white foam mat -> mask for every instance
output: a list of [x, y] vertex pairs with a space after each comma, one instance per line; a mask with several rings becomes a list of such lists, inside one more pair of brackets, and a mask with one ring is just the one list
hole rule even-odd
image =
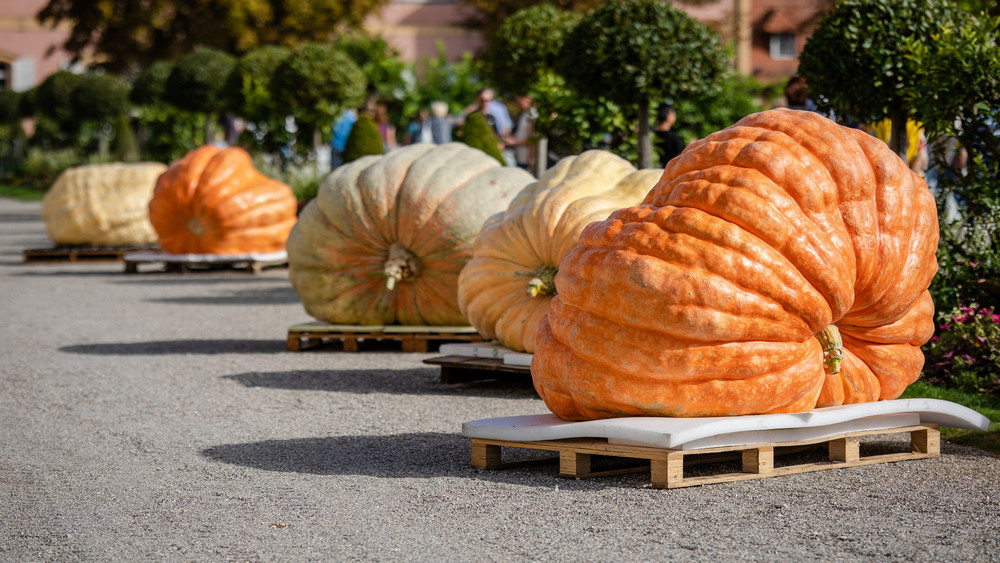
[[988, 429], [990, 421], [976, 411], [949, 401], [919, 398], [882, 401], [817, 409], [804, 413], [692, 418], [646, 417], [630, 417], [578, 422], [569, 422], [549, 414], [484, 419], [462, 423], [462, 434], [467, 437], [515, 441], [539, 441], [572, 438], [607, 438], [611, 443], [650, 446], [686, 450], [755, 444], [818, 440], [843, 433], [904, 427], [922, 423], [984, 431]]
[[269, 253], [223, 254], [172, 254], [164, 252], [135, 252], [125, 254], [123, 258], [127, 261], [138, 262], [202, 262], [206, 263], [217, 262], [251, 261], [264, 262], [274, 262], [287, 260], [287, 251], [282, 250]]

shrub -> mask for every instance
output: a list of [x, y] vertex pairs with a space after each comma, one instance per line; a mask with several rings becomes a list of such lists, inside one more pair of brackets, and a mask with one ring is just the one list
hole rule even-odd
[[225, 100], [223, 95], [226, 82], [236, 63], [236, 59], [228, 54], [209, 48], [202, 48], [179, 60], [167, 79], [164, 94], [167, 102], [182, 110], [205, 113], [212, 113], [224, 108]]
[[500, 151], [498, 138], [482, 113], [478, 112], [474, 112], [467, 117], [462, 132], [462, 141], [471, 147], [479, 149], [494, 158], [504, 166], [506, 163]]
[[939, 316], [938, 334], [933, 337], [926, 348], [925, 378], [931, 383], [955, 388], [967, 392], [1000, 395], [1000, 315], [991, 307], [980, 307], [975, 303], [954, 309]]
[[21, 94], [10, 90], [0, 90], [0, 125], [11, 124], [20, 120], [20, 112]]
[[165, 102], [164, 97], [167, 81], [174, 67], [172, 62], [161, 61], [153, 64], [145, 69], [137, 76], [130, 93], [130, 100], [137, 105], [151, 105]]
[[385, 152], [384, 145], [378, 127], [370, 116], [362, 114], [352, 128], [346, 142], [343, 157], [345, 163], [350, 162], [367, 155], [379, 155]]
[[70, 100], [72, 110], [76, 119], [98, 121], [110, 119], [116, 116], [126, 114], [129, 109], [129, 87], [125, 81], [118, 77], [110, 75], [89, 74], [80, 77], [72, 93]]

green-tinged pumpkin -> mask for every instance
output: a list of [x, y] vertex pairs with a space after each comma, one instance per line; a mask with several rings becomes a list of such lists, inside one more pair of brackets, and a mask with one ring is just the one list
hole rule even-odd
[[223, 149], [206, 145], [192, 151], [171, 165], [157, 180], [154, 196], [149, 205], [149, 217], [158, 235], [160, 247], [169, 253], [235, 255], [278, 252], [284, 249], [289, 232], [296, 221], [297, 201], [290, 187], [259, 172], [253, 165], [248, 153], [237, 146]]
[[927, 289], [935, 272], [938, 229], [935, 203], [924, 182], [881, 141], [858, 130], [843, 127], [815, 113], [781, 109], [754, 114], [693, 144], [669, 164], [641, 206], [623, 209], [585, 228], [579, 243], [563, 260], [555, 283], [560, 290], [540, 328], [532, 368], [535, 387], [553, 413], [570, 420], [628, 416], [716, 416], [807, 411], [819, 407], [897, 398], [919, 375], [924, 360], [920, 347], [933, 335], [933, 304]]
[[606, 219], [612, 211], [639, 204], [660, 177], [661, 170], [638, 170], [627, 161], [607, 151], [594, 150], [562, 159], [536, 182], [528, 185], [511, 203], [507, 210], [490, 218], [475, 242], [472, 259], [463, 269], [459, 278], [458, 297], [462, 312], [482, 336], [497, 340], [511, 350], [533, 352], [539, 321], [547, 312], [556, 289], [553, 279], [561, 259], [576, 245], [582, 229], [591, 222]]
[[158, 239], [148, 216], [147, 209], [157, 179], [167, 167], [163, 164], [152, 162], [129, 164], [117, 163], [77, 166], [64, 171], [49, 189], [42, 201], [42, 213], [49, 238], [57, 245], [138, 246], [153, 244]]
[[316, 198], [305, 207], [287, 242], [291, 282], [308, 314], [320, 320], [337, 324], [368, 325], [467, 325], [457, 303], [458, 274], [471, 256], [474, 239], [489, 216], [502, 210], [534, 178], [522, 169], [502, 167], [483, 152], [456, 142], [442, 145], [413, 144], [381, 156], [366, 156], [337, 168], [323, 181]]

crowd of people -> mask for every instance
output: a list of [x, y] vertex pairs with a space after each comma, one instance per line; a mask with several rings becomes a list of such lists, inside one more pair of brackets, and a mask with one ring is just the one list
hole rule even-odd
[[[425, 143], [444, 144], [452, 141], [455, 128], [460, 127], [471, 113], [480, 112], [497, 136], [498, 146], [507, 164], [528, 169], [534, 164], [535, 153], [532, 138], [537, 113], [532, 98], [525, 96], [516, 96], [517, 118], [513, 121], [506, 105], [495, 99], [495, 92], [488, 87], [478, 92], [475, 100], [456, 115], [450, 114], [448, 104], [443, 101], [434, 101], [427, 107], [421, 107], [407, 125], [400, 138], [390, 118], [387, 105], [371, 97], [360, 111], [370, 115], [378, 127], [386, 153], [402, 145]], [[359, 110], [349, 109], [340, 116], [331, 128], [331, 163], [334, 168], [342, 163], [342, 157], [350, 131], [358, 118]]]
[[[538, 111], [530, 96], [515, 96], [512, 106], [516, 113], [513, 119], [507, 105], [497, 100], [494, 90], [485, 87], [477, 93], [475, 100], [459, 112], [451, 113], [445, 101], [434, 101], [427, 107], [421, 107], [399, 136], [390, 118], [387, 106], [371, 96], [360, 111], [370, 115], [378, 127], [386, 152], [401, 146], [416, 143], [431, 143], [440, 144], [452, 142], [455, 129], [461, 126], [471, 113], [481, 113], [496, 134], [498, 147], [507, 165], [533, 170], [537, 159], [534, 132]], [[675, 129], [678, 117], [672, 102], [668, 100], [658, 105], [652, 131], [657, 163], [661, 168], [685, 149], [686, 142]], [[913, 170], [928, 179], [928, 183], [932, 185], [940, 172], [929, 165], [931, 145], [919, 124], [911, 121], [906, 125], [909, 144], [908, 161]], [[344, 112], [333, 126], [331, 143], [333, 168], [340, 165], [347, 138], [359, 114], [359, 110], [351, 109]], [[817, 106], [809, 97], [807, 84], [799, 75], [789, 77], [784, 90], [786, 108], [817, 112]], [[887, 121], [869, 124], [856, 123], [852, 124], [889, 143], [890, 125]], [[947, 140], [941, 140], [944, 150], [948, 152], [951, 169], [961, 169], [966, 152], [960, 147], [946, 146]]]

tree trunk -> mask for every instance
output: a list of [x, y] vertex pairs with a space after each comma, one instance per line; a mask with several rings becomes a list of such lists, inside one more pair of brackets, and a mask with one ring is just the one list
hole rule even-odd
[[204, 145], [212, 144], [214, 141], [214, 129], [212, 123], [212, 114], [206, 112], [205, 116], [204, 133]]
[[890, 148], [909, 166], [908, 156], [907, 158], [908, 150], [907, 119], [905, 114], [901, 112], [893, 112], [891, 120], [891, 133], [889, 141]]
[[638, 168], [653, 168], [652, 149], [652, 139], [649, 114], [650, 103], [648, 98], [644, 98], [639, 104], [638, 111]]
[[534, 171], [536, 178], [540, 178], [544, 174], [547, 169], [548, 157], [548, 138], [545, 136], [541, 136], [538, 140], [536, 148], [535, 161], [535, 169]]

